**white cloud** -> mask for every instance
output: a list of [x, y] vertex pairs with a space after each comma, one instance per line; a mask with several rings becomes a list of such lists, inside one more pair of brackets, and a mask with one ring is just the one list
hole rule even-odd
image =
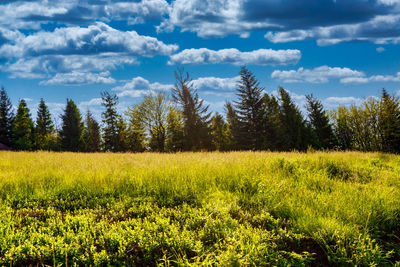
[[355, 105], [361, 105], [364, 100], [364, 99], [352, 96], [349, 96], [345, 97], [329, 97], [325, 99], [322, 100], [322, 102], [325, 108], [330, 109], [336, 108], [339, 106], [349, 106], [354, 104]]
[[231, 91], [236, 89], [238, 81], [239, 81], [240, 77], [238, 75], [237, 77], [229, 78], [207, 77], [203, 77], [193, 80], [193, 83], [194, 87], [199, 89], [200, 90], [206, 90], [227, 91]]
[[140, 56], [151, 57], [157, 55], [169, 55], [178, 49], [178, 45], [167, 45], [153, 37], [140, 35], [134, 31], [119, 31], [101, 22], [97, 23], [86, 28], [82, 27], [72, 27], [58, 28], [51, 32], [40, 31], [36, 33], [17, 39], [14, 43], [3, 45], [0, 49], [0, 54], [2, 57], [17, 58], [23, 57], [58, 54], [59, 55], [67, 55], [76, 54], [85, 55], [105, 53], [107, 52], [122, 53], [136, 57]]
[[313, 69], [308, 69], [300, 68], [296, 70], [292, 70], [286, 71], [276, 70], [271, 73], [271, 78], [277, 79], [285, 83], [299, 83], [303, 82], [314, 83], [327, 83], [329, 79], [348, 78], [361, 78], [365, 76], [363, 72], [347, 68], [333, 67], [325, 66], [321, 66]]
[[378, 53], [381, 53], [385, 51], [385, 48], [383, 47], [377, 47], [376, 50]]
[[157, 83], [159, 82], [152, 83], [149, 81], [139, 76], [134, 78], [130, 81], [126, 83], [122, 86], [118, 86], [112, 89], [114, 91], [138, 90], [169, 90], [174, 86], [171, 84], [167, 84]]
[[115, 83], [115, 79], [111, 78], [109, 72], [93, 73], [78, 72], [64, 73], [58, 73], [53, 77], [49, 80], [40, 82], [40, 84], [45, 85], [74, 85], [97, 84], [110, 84]]
[[356, 41], [366, 41], [378, 44], [383, 44], [392, 43], [396, 44], [400, 42], [400, 38], [399, 34], [400, 28], [400, 15], [391, 15], [385, 15], [377, 16], [370, 20], [363, 22], [352, 24], [337, 25], [324, 27], [319, 26], [308, 29], [298, 29], [286, 31], [267, 32], [264, 37], [274, 43], [298, 41], [313, 39], [317, 40], [318, 45], [332, 45], [343, 42]]
[[283, 50], [261, 49], [248, 52], [242, 52], [234, 48], [218, 50], [217, 51], [204, 48], [198, 49], [186, 49], [174, 55], [170, 56], [169, 65], [190, 64], [222, 64], [245, 65], [253, 64], [256, 65], [278, 65], [297, 64], [301, 57], [301, 52], [298, 50]]
[[356, 78], [358, 77], [352, 77], [344, 78], [339, 81], [342, 83], [360, 83], [379, 82], [400, 82], [400, 72], [399, 72], [395, 75], [397, 76], [389, 75], [375, 75], [368, 77]]

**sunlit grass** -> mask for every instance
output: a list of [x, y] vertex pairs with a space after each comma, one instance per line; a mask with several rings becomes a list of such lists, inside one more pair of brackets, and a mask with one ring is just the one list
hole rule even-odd
[[321, 263], [326, 264], [393, 264], [400, 259], [400, 157], [386, 154], [349, 152], [281, 153], [253, 152], [156, 154], [152, 153], [134, 154], [101, 154], [0, 152], [0, 159], [0, 265], [41, 264], [159, 264], [182, 264], [191, 265], [208, 264], [231, 265], [235, 264], [276, 265]]

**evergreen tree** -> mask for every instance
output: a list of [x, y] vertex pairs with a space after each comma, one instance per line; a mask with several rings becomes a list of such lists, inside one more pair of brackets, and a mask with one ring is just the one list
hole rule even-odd
[[349, 110], [345, 107], [343, 106], [339, 106], [336, 110], [332, 110], [330, 113], [331, 120], [333, 121], [333, 125], [334, 133], [336, 139], [335, 143], [337, 144], [339, 149], [344, 150], [352, 149], [353, 137], [353, 133], [351, 128], [350, 119], [350, 114]]
[[332, 126], [329, 121], [327, 114], [324, 110], [322, 103], [311, 95], [306, 95], [307, 102], [307, 106], [306, 106], [308, 113], [309, 120], [313, 130], [314, 130], [317, 137], [322, 148], [327, 149], [332, 149], [335, 145], [333, 131]]
[[286, 151], [295, 149], [296, 150], [305, 150], [311, 145], [316, 147], [315, 140], [311, 137], [315, 136], [311, 131], [313, 130], [309, 127], [308, 127], [300, 111], [291, 98], [288, 92], [282, 88], [279, 88], [280, 100], [280, 119], [282, 128], [281, 145], [280, 149]]
[[384, 88], [383, 88], [380, 103], [380, 113], [379, 128], [380, 128], [383, 141], [383, 151], [388, 152], [400, 153], [400, 104], [399, 99], [394, 96], [390, 96]]
[[241, 138], [240, 142], [243, 146], [244, 149], [249, 149], [256, 150], [262, 148], [264, 141], [264, 124], [265, 108], [262, 96], [263, 88], [260, 87], [258, 81], [252, 73], [243, 66], [240, 72], [240, 80], [237, 91], [238, 101], [235, 102], [235, 106], [241, 130]]
[[172, 97], [174, 101], [181, 109], [184, 120], [184, 145], [185, 150], [190, 150], [209, 149], [211, 146], [211, 138], [209, 130], [210, 116], [212, 115], [208, 111], [209, 106], [204, 106], [203, 100], [200, 99], [195, 89], [188, 73], [184, 74], [184, 69], [178, 69], [175, 73], [176, 82], [174, 87], [172, 90]]
[[21, 99], [18, 107], [16, 116], [13, 125], [12, 129], [12, 133], [14, 144], [15, 149], [20, 150], [32, 150], [34, 143], [34, 124], [32, 120], [26, 103], [24, 99]]
[[117, 122], [117, 144], [115, 152], [125, 152], [129, 150], [129, 135], [126, 122], [125, 122], [121, 116], [120, 116]]
[[62, 150], [67, 151], [71, 151], [75, 152], [84, 150], [84, 144], [83, 137], [84, 125], [82, 121], [81, 115], [77, 106], [71, 99], [67, 99], [66, 107], [64, 113], [61, 117], [62, 121], [62, 128], [60, 132], [61, 146]]
[[265, 137], [264, 144], [263, 148], [270, 150], [279, 150], [283, 145], [281, 142], [283, 127], [280, 120], [280, 107], [277, 99], [273, 96], [271, 96], [265, 93], [263, 99], [265, 107], [264, 128]]
[[114, 152], [121, 150], [119, 146], [120, 144], [118, 128], [118, 123], [120, 120], [120, 116], [117, 112], [116, 107], [118, 103], [118, 98], [116, 94], [111, 95], [110, 93], [106, 92], [101, 92], [102, 100], [102, 104], [106, 109], [102, 114], [104, 127], [103, 130], [103, 142], [104, 150]]
[[47, 142], [49, 138], [49, 135], [53, 134], [54, 128], [54, 126], [51, 117], [50, 112], [42, 97], [39, 103], [37, 114], [36, 125], [36, 148], [39, 149], [49, 149], [49, 145]]
[[169, 112], [167, 116], [167, 124], [166, 143], [166, 147], [167, 151], [172, 152], [174, 152], [183, 151], [184, 147], [184, 132], [183, 115], [181, 111], [172, 106], [169, 107]]
[[229, 142], [228, 149], [231, 150], [240, 150], [241, 148], [240, 137], [241, 139], [241, 131], [239, 122], [238, 117], [235, 110], [230, 102], [225, 103], [225, 110], [227, 121], [227, 128], [228, 126], [227, 134]]
[[101, 148], [101, 139], [100, 128], [99, 124], [94, 118], [91, 112], [88, 110], [86, 114], [86, 123], [84, 133], [84, 138], [86, 149], [89, 152], [99, 152]]
[[0, 91], [0, 143], [10, 146], [12, 145], [12, 127], [14, 118], [13, 109], [11, 102], [11, 101], [8, 97], [4, 88], [1, 88]]

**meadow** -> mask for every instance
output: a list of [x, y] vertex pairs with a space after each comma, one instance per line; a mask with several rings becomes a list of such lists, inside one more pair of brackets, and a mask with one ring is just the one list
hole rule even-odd
[[170, 265], [275, 266], [330, 265], [346, 266], [385, 265], [400, 265], [400, 156], [378, 153], [339, 152], [277, 153], [266, 152], [194, 153], [160, 154], [153, 153], [131, 154], [100, 153], [96, 154], [39, 152], [0, 152], [0, 266], [42, 265], [61, 266], [86, 265], [114, 266], [127, 265], [139, 266]]

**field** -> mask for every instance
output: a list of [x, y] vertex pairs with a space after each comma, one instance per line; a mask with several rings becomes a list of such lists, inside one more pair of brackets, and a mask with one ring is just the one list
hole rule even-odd
[[400, 156], [374, 153], [339, 152], [279, 153], [257, 152], [157, 154], [97, 154], [0, 152], [0, 266], [41, 265], [61, 266], [80, 265], [224, 265], [276, 265], [280, 266], [293, 265], [400, 265]]

